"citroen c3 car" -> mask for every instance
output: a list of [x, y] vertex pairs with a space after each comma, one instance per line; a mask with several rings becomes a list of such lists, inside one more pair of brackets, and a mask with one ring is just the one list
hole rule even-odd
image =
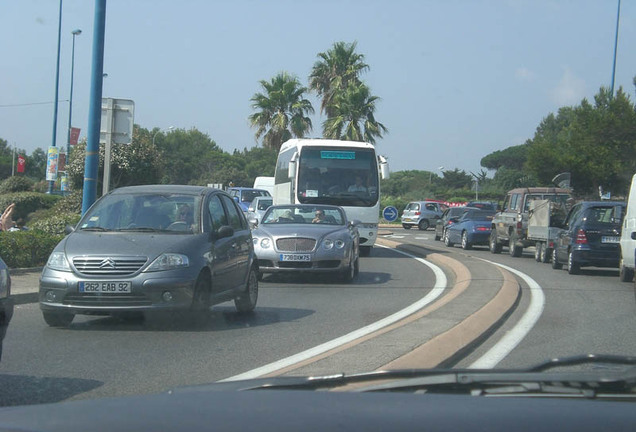
[[250, 230], [241, 209], [228, 194], [220, 190], [199, 186], [149, 185], [119, 188], [99, 199], [81, 219], [75, 229], [58, 244], [51, 254], [40, 278], [39, 301], [45, 322], [54, 327], [68, 327], [76, 314], [101, 315], [172, 310], [188, 311], [193, 314], [205, 314], [211, 305], [232, 300], [239, 312], [251, 311], [255, 307], [258, 295], [258, 271]]

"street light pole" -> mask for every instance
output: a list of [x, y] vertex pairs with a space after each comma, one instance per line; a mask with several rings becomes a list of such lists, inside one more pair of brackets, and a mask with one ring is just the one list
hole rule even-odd
[[[165, 129], [160, 129], [153, 135], [153, 139], [152, 142], [154, 148], [155, 143], [155, 139], [157, 135], [163, 131]], [[172, 131], [174, 128], [174, 126], [170, 126], [166, 129], [169, 131]]]
[[[57, 123], [58, 104], [59, 86], [59, 76], [60, 58], [61, 36], [62, 8], [62, 0], [60, 0], [59, 5], [58, 32], [57, 57], [56, 65], [55, 86], [54, 111], [53, 115], [53, 119], [52, 142], [51, 146], [56, 147]], [[53, 193], [53, 191], [55, 180], [49, 180], [48, 191], [49, 194]]]
[[71, 144], [72, 113], [73, 95], [74, 66], [75, 39], [75, 37], [83, 32], [79, 29], [77, 29], [72, 31], [72, 49], [71, 72], [70, 86], [69, 107], [68, 126], [67, 149], [67, 158], [70, 154]]

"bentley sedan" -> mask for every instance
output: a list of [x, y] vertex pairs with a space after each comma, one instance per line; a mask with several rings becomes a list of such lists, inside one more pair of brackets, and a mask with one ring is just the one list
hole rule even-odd
[[249, 226], [239, 206], [226, 192], [202, 186], [149, 185], [119, 188], [104, 196], [89, 209], [76, 226], [53, 250], [40, 278], [39, 300], [44, 319], [49, 326], [64, 327], [70, 324], [76, 314], [97, 315], [123, 315], [162, 311], [183, 311], [191, 315], [204, 315], [212, 304], [233, 300], [239, 313], [254, 310], [258, 294], [258, 273]]
[[[342, 207], [325, 205], [277, 205], [269, 208], [263, 216], [261, 223], [252, 232], [253, 240], [260, 273], [299, 272], [317, 272], [338, 274], [344, 282], [352, 282], [359, 270], [359, 244], [358, 221], [349, 221]], [[255, 219], [249, 223], [257, 223]]]

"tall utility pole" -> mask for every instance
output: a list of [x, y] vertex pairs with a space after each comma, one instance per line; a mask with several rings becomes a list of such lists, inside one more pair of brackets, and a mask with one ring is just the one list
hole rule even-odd
[[621, 0], [618, 0], [617, 16], [616, 23], [615, 41], [614, 50], [613, 65], [612, 72], [612, 76], [610, 92], [610, 98], [613, 98], [614, 94], [615, 74], [616, 64], [617, 52], [617, 48], [619, 28], [620, 14], [620, 10]]
[[[60, 54], [61, 40], [62, 7], [62, 0], [60, 0], [59, 8], [58, 31], [57, 59], [56, 66], [55, 89], [54, 106], [53, 125], [52, 138], [52, 142], [51, 146], [56, 147], [57, 121], [58, 106], [59, 84]], [[55, 180], [50, 180], [49, 183], [48, 192], [50, 195], [53, 191]]]
[[[68, 125], [67, 146], [67, 158], [70, 153], [71, 145], [71, 139], [72, 117], [73, 91], [74, 69], [75, 42], [75, 37], [83, 32], [79, 29], [77, 29], [72, 31], [72, 49], [71, 72], [70, 86], [69, 107]], [[67, 159], [67, 163], [69, 162]]]

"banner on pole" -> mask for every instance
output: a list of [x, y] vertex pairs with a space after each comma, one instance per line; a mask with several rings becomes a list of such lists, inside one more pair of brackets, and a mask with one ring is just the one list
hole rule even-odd
[[50, 146], [48, 149], [47, 161], [46, 178], [47, 181], [55, 181], [57, 178], [59, 149], [58, 147]]
[[25, 171], [26, 158], [21, 155], [18, 155], [17, 172], [20, 173], [24, 173]]
[[70, 134], [70, 142], [69, 144], [73, 146], [73, 145], [77, 145], [81, 129], [79, 128], [71, 127]]

